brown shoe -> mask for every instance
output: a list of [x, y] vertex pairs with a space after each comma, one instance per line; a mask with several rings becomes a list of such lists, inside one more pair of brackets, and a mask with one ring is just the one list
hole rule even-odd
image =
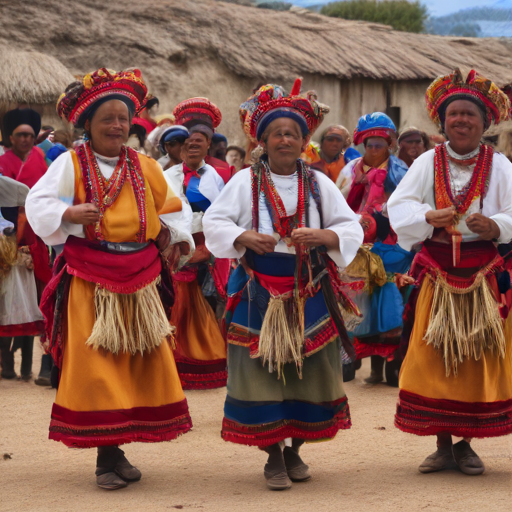
[[286, 471], [277, 472], [267, 471], [265, 468], [264, 473], [267, 483], [267, 487], [271, 490], [286, 490], [292, 488], [292, 483]]
[[123, 451], [120, 449], [117, 450], [120, 452], [119, 459], [115, 468], [115, 473], [125, 481], [128, 482], [132, 482], [139, 481], [142, 475], [139, 469], [132, 465], [130, 463], [125, 456]]
[[480, 475], [486, 470], [483, 462], [471, 447], [469, 442], [462, 440], [452, 446], [453, 456], [460, 470], [464, 473], [470, 475]]
[[309, 471], [309, 466], [305, 464], [302, 460], [300, 456], [296, 451], [289, 447], [284, 447], [283, 453], [286, 469], [288, 476], [292, 482], [303, 482], [311, 479], [311, 475]]
[[128, 483], [117, 475], [116, 473], [112, 472], [108, 472], [96, 476], [96, 482], [99, 487], [106, 490], [115, 490], [127, 487]]
[[428, 473], [435, 472], [450, 468], [456, 468], [456, 463], [451, 450], [438, 450], [427, 457], [418, 468], [421, 473]]

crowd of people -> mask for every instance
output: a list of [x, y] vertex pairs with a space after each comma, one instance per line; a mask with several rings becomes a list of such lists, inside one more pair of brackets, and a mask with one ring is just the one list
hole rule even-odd
[[[427, 111], [441, 132], [430, 135], [412, 126], [398, 131], [391, 118], [381, 111], [362, 115], [353, 133], [340, 124], [323, 127], [317, 142], [311, 141], [329, 109], [297, 79], [288, 95], [277, 83], [260, 86], [240, 107], [240, 118], [247, 140], [244, 148], [232, 144], [217, 130], [223, 118], [219, 108], [207, 98], [189, 98], [177, 104], [171, 114], [158, 115], [159, 99], [149, 94], [139, 69], [117, 72], [102, 68], [69, 85], [57, 103], [57, 112], [74, 132], [41, 125], [41, 115], [29, 108], [12, 109], [3, 117], [0, 165], [0, 347], [2, 379], [16, 379], [14, 353], [21, 348], [21, 381], [31, 381], [34, 337], [39, 335], [46, 351], [35, 384], [57, 388], [48, 437], [73, 448], [97, 448], [96, 483], [105, 490], [119, 489], [141, 478], [141, 471], [128, 461], [120, 444], [169, 441], [193, 428], [184, 390], [227, 387], [221, 436], [226, 441], [258, 447], [269, 455], [263, 471], [269, 490], [283, 490], [312, 476], [300, 453], [302, 443], [333, 439], [339, 430], [352, 427], [344, 382], [353, 379], [364, 357], [371, 357], [370, 386], [384, 381], [400, 389], [394, 424], [403, 432], [437, 437], [437, 448], [418, 468], [424, 474], [455, 466], [470, 476], [483, 473], [486, 467], [471, 446], [471, 439], [512, 434], [512, 326], [511, 321], [512, 162], [483, 139], [487, 128], [512, 116], [509, 95], [474, 70], [465, 76], [458, 70], [436, 79], [426, 91]], [[510, 152], [508, 135], [498, 142]]]

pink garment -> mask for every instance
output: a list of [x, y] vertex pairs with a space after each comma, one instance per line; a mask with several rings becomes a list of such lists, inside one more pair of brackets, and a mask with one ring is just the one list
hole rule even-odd
[[377, 168], [373, 168], [366, 174], [367, 186], [367, 196], [363, 198], [362, 204], [363, 204], [362, 212], [374, 213], [373, 212], [376, 206], [380, 206], [387, 201], [386, 193], [384, 188], [384, 184], [387, 173], [387, 169]]
[[47, 168], [44, 152], [35, 145], [24, 162], [11, 150], [7, 151], [4, 155], [0, 156], [0, 173], [3, 175], [25, 184], [31, 189], [46, 172]]

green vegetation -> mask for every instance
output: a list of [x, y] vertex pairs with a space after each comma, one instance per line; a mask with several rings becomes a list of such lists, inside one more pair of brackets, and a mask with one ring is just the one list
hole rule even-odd
[[406, 0], [391, 0], [387, 1], [367, 0], [348, 0], [344, 1], [329, 3], [322, 8], [320, 12], [325, 15], [351, 20], [361, 20], [389, 25], [396, 30], [416, 33], [423, 32], [425, 27], [425, 22], [427, 18], [427, 8], [418, 1], [410, 2]]

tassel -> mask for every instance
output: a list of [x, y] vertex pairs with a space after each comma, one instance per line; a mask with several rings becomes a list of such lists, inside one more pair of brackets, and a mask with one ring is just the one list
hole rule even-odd
[[297, 96], [300, 94], [302, 79], [302, 77], [298, 77], [295, 81], [290, 93], [290, 96]]
[[[486, 349], [505, 358], [505, 339], [503, 325], [498, 306], [484, 272], [480, 272], [471, 286], [462, 289], [449, 284], [444, 277], [438, 272], [435, 280], [433, 297], [429, 320], [429, 325], [424, 337], [428, 344], [432, 345], [443, 354], [447, 378], [452, 371], [456, 377], [458, 364], [469, 358], [479, 360]], [[429, 275], [429, 280], [434, 281], [433, 277]]]
[[16, 238], [16, 234], [13, 230], [12, 234], [0, 234], [0, 279], [5, 278], [10, 271], [12, 267], [16, 265], [18, 261], [18, 248]]
[[297, 304], [294, 300], [277, 296], [270, 299], [260, 332], [258, 352], [254, 357], [260, 357], [264, 365], [268, 362], [270, 372], [277, 370], [279, 380], [282, 374], [284, 364], [295, 362], [299, 377], [302, 378], [302, 348], [304, 341], [304, 307], [305, 299], [301, 304]]
[[85, 345], [91, 346], [96, 350], [100, 347], [115, 354], [121, 352], [133, 354], [148, 352], [160, 345], [164, 339], [169, 338], [174, 349], [174, 340], [173, 333], [175, 328], [170, 325], [164, 310], [159, 296], [157, 286], [160, 277], [144, 288], [132, 294], [117, 294], [96, 286], [95, 300], [96, 320], [91, 334]]

